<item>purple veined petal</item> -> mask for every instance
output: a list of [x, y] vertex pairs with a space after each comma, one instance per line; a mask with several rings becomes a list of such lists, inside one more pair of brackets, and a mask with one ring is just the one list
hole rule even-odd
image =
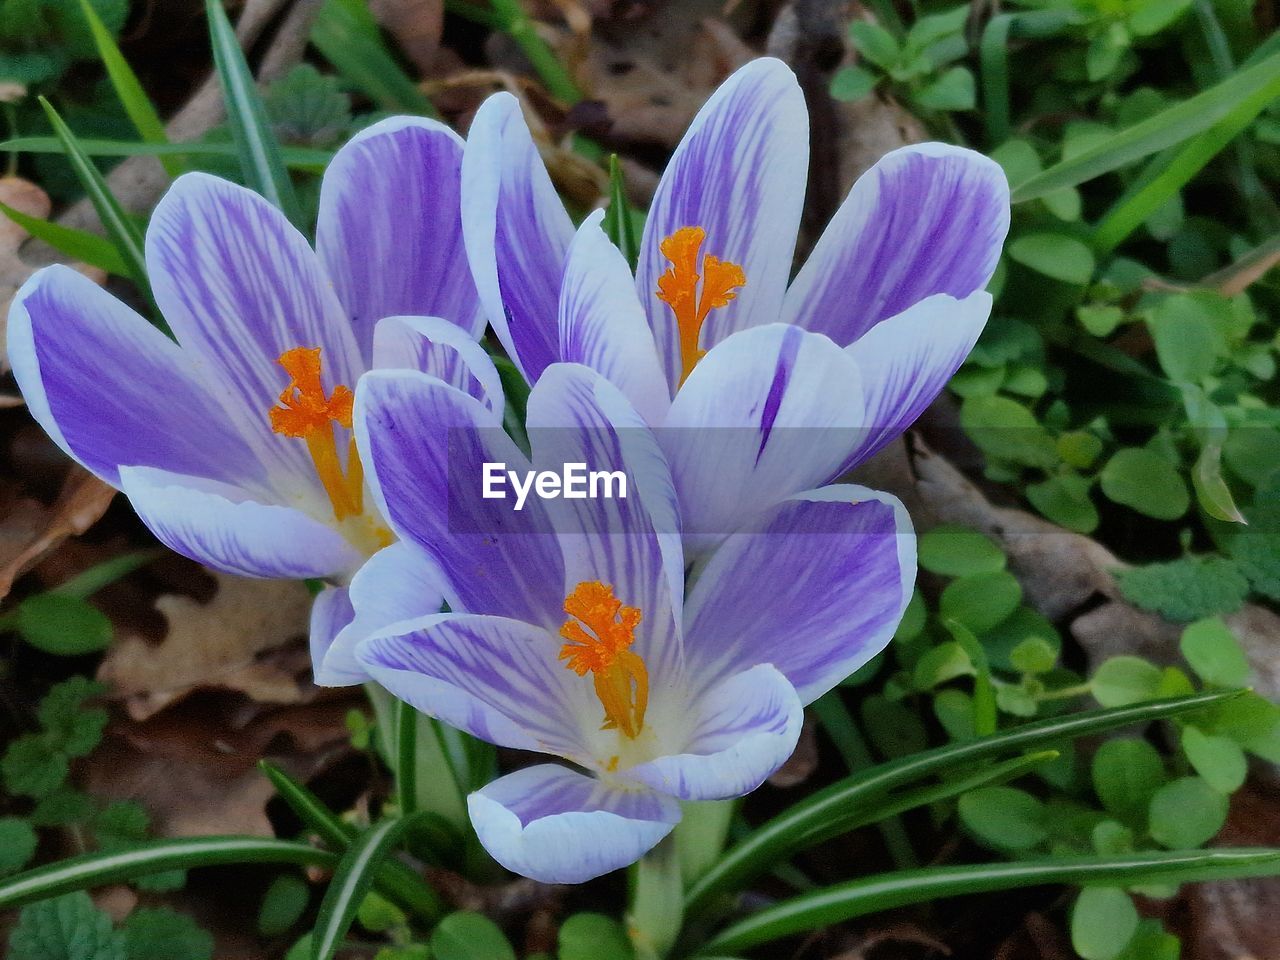
[[928, 142], [891, 151], [858, 180], [838, 210], [787, 293], [784, 320], [826, 334], [841, 345], [849, 345], [881, 321], [934, 294], [946, 293], [960, 300], [986, 287], [996, 266], [1010, 221], [1009, 187], [1004, 173], [994, 161], [968, 149]]
[[655, 425], [662, 423], [670, 404], [670, 392], [644, 309], [637, 299], [632, 274], [623, 255], [601, 229], [603, 210], [590, 213], [578, 230], [568, 254], [559, 307], [559, 336], [561, 360], [588, 365], [616, 385], [648, 423]]
[[600, 709], [588, 710], [589, 689], [570, 683], [579, 679], [556, 660], [561, 639], [538, 626], [507, 618], [447, 613], [396, 623], [357, 644], [356, 659], [380, 685], [418, 710], [481, 739], [500, 746], [553, 754], [582, 762], [593, 756], [582, 717], [597, 717]]
[[658, 432], [677, 486], [687, 555], [700, 553], [778, 500], [831, 480], [862, 435], [864, 413], [859, 372], [852, 360], [826, 337], [780, 324], [772, 324], [737, 333], [712, 349], [697, 365], [673, 402], [666, 426]]
[[119, 465], [137, 464], [208, 477], [257, 489], [266, 487], [265, 469], [230, 422], [190, 358], [171, 340], [92, 281], [66, 266], [54, 265], [36, 272], [15, 295], [8, 319], [8, 353], [17, 382], [35, 419], [62, 449], [108, 483], [119, 487]]
[[660, 242], [683, 227], [700, 226], [707, 232], [702, 252], [742, 266], [747, 282], [734, 301], [711, 311], [701, 331], [701, 346], [707, 350], [735, 331], [779, 321], [803, 204], [808, 165], [808, 115], [801, 88], [789, 68], [776, 58], [760, 58], [739, 69], [720, 86], [699, 112], [677, 148], [659, 184], [644, 229], [637, 272], [637, 290], [648, 314], [673, 392], [682, 370], [676, 321], [668, 305], [657, 299], [658, 279], [670, 265], [659, 249]]
[[916, 572], [916, 544], [910, 519], [901, 503], [890, 495], [851, 485], [834, 485], [804, 493], [777, 506], [749, 532], [731, 535], [709, 557], [692, 586], [686, 606], [686, 651], [691, 675], [707, 685], [759, 663], [771, 663], [792, 683], [804, 703], [809, 703], [871, 659], [889, 643], [910, 598]]
[[261, 457], [283, 488], [320, 487], [304, 442], [271, 432], [268, 413], [290, 380], [277, 361], [285, 351], [299, 347], [322, 349], [322, 379], [327, 392], [339, 383], [352, 388], [364, 365], [350, 326], [318, 259], [302, 236], [273, 205], [247, 189], [206, 174], [194, 173], [180, 176], [155, 208], [146, 237], [146, 259], [155, 299], [182, 346], [200, 364], [241, 433], [254, 441]]
[[522, 474], [529, 470], [528, 461], [480, 402], [433, 377], [414, 371], [373, 371], [362, 377], [356, 392], [354, 423], [358, 445], [370, 487], [384, 516], [400, 538], [414, 542], [437, 562], [450, 588], [446, 598], [454, 611], [507, 616], [556, 629], [563, 620], [563, 563], [543, 501], [531, 494], [518, 512], [509, 485], [495, 492], [507, 493], [506, 499], [484, 498], [484, 463], [502, 464]]
[[597, 489], [598, 495], [556, 501], [557, 537], [564, 555], [565, 596], [583, 581], [597, 581], [610, 585], [619, 600], [643, 613], [634, 648], [645, 660], [653, 687], [671, 681], [684, 671], [678, 615], [683, 603], [684, 565], [674, 484], [665, 459], [653, 433], [615, 385], [584, 365], [561, 363], [548, 367], [529, 395], [527, 418], [534, 468], [560, 472], [565, 464], [582, 464], [585, 472], [619, 472], [627, 484], [624, 498], [621, 486]]
[[847, 462], [845, 470], [863, 462], [911, 426], [946, 385], [973, 348], [990, 316], [992, 297], [982, 289], [959, 302], [946, 294], [933, 295], [877, 325], [844, 350], [860, 368], [865, 391], [867, 432]]
[[500, 377], [489, 355], [467, 332], [444, 319], [436, 317], [388, 316], [379, 321], [374, 331], [373, 369], [411, 369], [430, 374], [473, 397], [492, 413], [495, 424], [501, 424], [505, 401]]
[[567, 253], [575, 229], [553, 185], [521, 113], [519, 102], [507, 92], [489, 97], [478, 110], [470, 128], [463, 164], [461, 214], [467, 254], [480, 300], [498, 338], [529, 383], [535, 382], [547, 365], [558, 360], [557, 302]]
[[254, 502], [242, 491], [230, 485], [141, 466], [121, 466], [119, 485], [144, 523], [160, 541], [178, 553], [219, 570], [236, 575], [276, 579], [324, 578], [349, 574], [363, 558], [337, 530], [292, 507]]
[[[715, 800], [741, 796], [757, 788], [793, 754], [803, 723], [803, 708], [795, 689], [777, 669], [766, 662], [732, 676], [704, 691], [690, 706], [689, 729], [682, 753], [662, 757], [626, 770], [624, 776], [682, 800]], [[802, 635], [779, 636], [779, 646], [803, 642]]]
[[[324, 685], [320, 679], [326, 658], [342, 630], [353, 621], [355, 614], [347, 587], [331, 586], [326, 588], [314, 598], [309, 625], [309, 650], [316, 683]], [[361, 677], [352, 683], [364, 682], [365, 677]]]
[[325, 173], [321, 190], [315, 246], [349, 318], [366, 366], [370, 365], [375, 323], [383, 317], [403, 315], [444, 317], [475, 339], [484, 329], [483, 317], [466, 257], [460, 214], [462, 139], [441, 122], [417, 117], [390, 117], [360, 132], [338, 151]]
[[313, 656], [316, 684], [324, 686], [346, 686], [364, 682], [369, 676], [356, 657], [356, 650], [360, 642], [376, 633], [381, 633], [394, 624], [440, 613], [445, 597], [445, 588], [437, 566], [415, 546], [401, 541], [384, 548], [368, 559], [355, 574], [346, 591], [351, 612], [327, 647], [323, 659], [314, 659], [315, 639], [313, 632]]
[[496, 860], [512, 872], [546, 883], [580, 883], [632, 864], [665, 837], [680, 819], [680, 805], [673, 799], [647, 790], [619, 789], [557, 765], [545, 764], [526, 768], [492, 782], [468, 798], [471, 819], [481, 843]]

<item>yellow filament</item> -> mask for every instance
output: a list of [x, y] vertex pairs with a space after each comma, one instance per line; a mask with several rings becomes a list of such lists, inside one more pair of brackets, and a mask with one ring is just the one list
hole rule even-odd
[[565, 600], [563, 609], [571, 617], [561, 626], [560, 634], [567, 642], [561, 647], [558, 658], [566, 661], [566, 667], [582, 677], [593, 673], [594, 690], [605, 712], [601, 729], [617, 729], [633, 740], [643, 728], [649, 690], [647, 669], [642, 658], [630, 648], [642, 616], [638, 608], [625, 606], [614, 596], [612, 587], [595, 580], [579, 583]]
[[[712, 309], [725, 306], [736, 297], [738, 289], [746, 284], [746, 276], [740, 265], [708, 254], [702, 258], [700, 275], [698, 256], [707, 232], [702, 227], [690, 226], [681, 228], [661, 242], [660, 250], [672, 265], [659, 279], [656, 296], [671, 307], [677, 322], [682, 365], [681, 384], [685, 381], [704, 352], [698, 347], [703, 324]], [[699, 296], [699, 279], [703, 282]]]

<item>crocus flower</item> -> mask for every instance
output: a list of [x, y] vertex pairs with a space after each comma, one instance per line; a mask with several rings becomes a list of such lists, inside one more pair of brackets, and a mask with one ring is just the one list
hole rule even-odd
[[[145, 254], [154, 297], [177, 342], [98, 286], [66, 267], [51, 266], [33, 275], [15, 298], [8, 322], [8, 353], [32, 415], [67, 454], [126, 495], [145, 524], [169, 548], [220, 570], [247, 576], [344, 579], [393, 536], [369, 499], [351, 432], [352, 391], [360, 374], [373, 367], [410, 365], [468, 381], [483, 321], [464, 255], [458, 207], [462, 142], [449, 128], [429, 120], [394, 118], [368, 128], [339, 151], [323, 178], [316, 251], [279, 211], [253, 192], [209, 175], [180, 176], [156, 207], [147, 232]], [[345, 595], [326, 596], [316, 609], [321, 622], [344, 615]]]
[[988, 318], [992, 299], [984, 291], [997, 262], [1009, 222], [1009, 185], [997, 164], [969, 150], [930, 142], [893, 151], [857, 181], [794, 279], [789, 281], [808, 168], [808, 122], [802, 91], [789, 68], [766, 57], [743, 66], [720, 87], [694, 119], [660, 180], [643, 231], [636, 274], [601, 233], [599, 212], [575, 230], [552, 186], [513, 96], [498, 93], [483, 104], [471, 127], [463, 168], [463, 224], [467, 249], [481, 301], [497, 334], [530, 383], [557, 360], [584, 363], [612, 380], [659, 433], [677, 488], [690, 548], [704, 546], [781, 497], [828, 481], [872, 454], [914, 422], [967, 356]]
[[[380, 593], [352, 594], [368, 635], [344, 651], [384, 687], [419, 710], [493, 744], [562, 757], [574, 766], [544, 763], [501, 777], [469, 796], [470, 819], [487, 851], [512, 871], [546, 882], [580, 882], [631, 863], [663, 838], [681, 817], [679, 801], [737, 797], [757, 787], [791, 754], [802, 724], [802, 707], [868, 660], [888, 642], [910, 597], [915, 571], [915, 545], [908, 517], [893, 497], [849, 485], [800, 492], [772, 506], [751, 529], [729, 537], [695, 570], [687, 592], [674, 486], [663, 454], [643, 420], [615, 386], [584, 365], [548, 365], [528, 399], [532, 462], [505, 436], [491, 410], [466, 392], [415, 371], [374, 371], [357, 387], [355, 425], [373, 491], [401, 542], [378, 556]], [[590, 470], [622, 470], [631, 482], [627, 497], [528, 501], [521, 512], [481, 494], [481, 465], [495, 461], [516, 469], [552, 469], [576, 461]], [[416, 552], [430, 557], [442, 573], [450, 612], [441, 614], [414, 590], [419, 569], [397, 562]]]

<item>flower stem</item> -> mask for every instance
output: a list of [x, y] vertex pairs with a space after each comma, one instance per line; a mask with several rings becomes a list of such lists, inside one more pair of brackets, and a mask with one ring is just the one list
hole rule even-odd
[[672, 833], [636, 863], [632, 873], [627, 928], [638, 960], [662, 960], [676, 942], [683, 920], [683, 889], [680, 857], [676, 837]]
[[675, 840], [683, 884], [687, 887], [697, 880], [719, 857], [723, 851], [736, 803], [732, 800], [691, 802], [682, 804], [683, 818], [674, 831]]

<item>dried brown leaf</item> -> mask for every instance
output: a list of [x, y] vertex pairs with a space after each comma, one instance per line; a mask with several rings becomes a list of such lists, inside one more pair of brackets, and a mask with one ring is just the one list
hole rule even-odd
[[438, 52], [443, 25], [443, 0], [371, 0], [370, 9], [376, 19], [395, 39], [400, 48], [422, 74], [432, 74]]

